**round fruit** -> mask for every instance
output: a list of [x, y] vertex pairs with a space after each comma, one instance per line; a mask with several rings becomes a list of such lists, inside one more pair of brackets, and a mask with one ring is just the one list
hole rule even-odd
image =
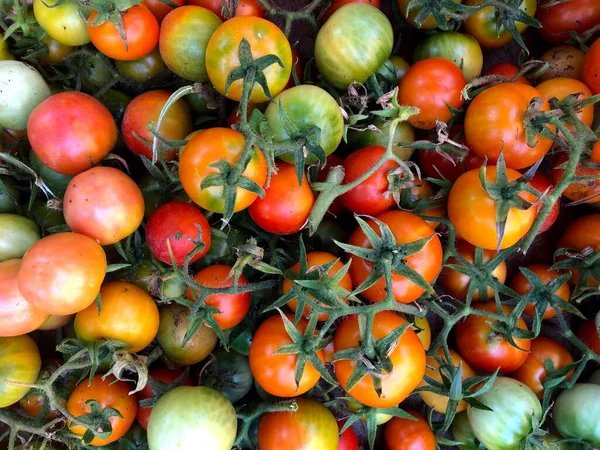
[[15, 403], [27, 394], [29, 387], [6, 383], [5, 380], [17, 383], [22, 383], [31, 384], [36, 382], [41, 368], [41, 359], [39, 350], [34, 340], [27, 335], [10, 337], [0, 337], [0, 408], [5, 408]]
[[0, 262], [17, 258], [21, 258], [30, 247], [41, 238], [40, 230], [36, 223], [30, 219], [13, 214], [4, 213], [0, 215]]

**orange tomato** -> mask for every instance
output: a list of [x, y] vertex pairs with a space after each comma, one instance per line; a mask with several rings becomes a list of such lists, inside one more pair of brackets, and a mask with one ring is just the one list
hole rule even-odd
[[[580, 81], [572, 78], [560, 77], [562, 78], [554, 78], [543, 82], [537, 85], [536, 89], [544, 95], [546, 99], [556, 98], [560, 101], [564, 100], [568, 95], [578, 94], [577, 100], [583, 100], [591, 97], [592, 93], [586, 85]], [[590, 105], [582, 109], [577, 113], [577, 117], [587, 126], [591, 126], [594, 118], [594, 106]], [[574, 126], [567, 123], [567, 128], [574, 131]]]
[[437, 448], [435, 436], [426, 419], [414, 410], [407, 410], [407, 412], [418, 420], [405, 419], [397, 417], [393, 417], [386, 425], [385, 430], [384, 437], [388, 450], [434, 450]]

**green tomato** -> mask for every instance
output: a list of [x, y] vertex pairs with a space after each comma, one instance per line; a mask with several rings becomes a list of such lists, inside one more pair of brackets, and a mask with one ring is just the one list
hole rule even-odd
[[544, 446], [545, 449], [550, 450], [583, 450], [581, 445], [576, 444], [572, 444], [557, 442], [559, 441], [565, 439], [561, 437], [554, 434], [548, 434], [550, 435], [541, 436], [537, 438]]
[[42, 180], [55, 196], [59, 197], [63, 196], [69, 183], [74, 176], [72, 175], [65, 175], [54, 171], [44, 164], [32, 150], [29, 154], [29, 158], [32, 169], [40, 176]]
[[2, 176], [0, 179], [1, 183], [0, 190], [0, 213], [5, 213], [14, 212], [22, 196], [20, 191], [17, 187], [13, 179], [8, 177]]
[[202, 386], [180, 386], [164, 394], [154, 405], [147, 429], [148, 442], [150, 450], [170, 450], [200, 448], [204, 450], [230, 450], [235, 440], [237, 428], [236, 412], [231, 403], [225, 396], [213, 389]]
[[588, 381], [588, 383], [600, 385], [600, 369], [598, 370], [597, 370], [593, 373]]
[[248, 357], [237, 352], [233, 351], [228, 351], [223, 348], [220, 348], [213, 352], [214, 360], [203, 372], [203, 381], [202, 385], [214, 388], [219, 391], [233, 403], [235, 403], [244, 397], [251, 390], [254, 381], [250, 369]]
[[317, 34], [315, 45], [315, 59], [317, 67], [322, 76], [329, 84], [338, 89], [346, 89], [354, 82], [363, 83], [381, 67], [391, 55], [394, 39], [392, 26], [386, 16], [377, 8], [364, 3], [351, 3], [340, 8], [327, 20]]
[[66, 1], [62, 2], [57, 6], [58, 0], [34, 0], [33, 8], [35, 18], [41, 27], [55, 40], [65, 45], [72, 46], [77, 46], [84, 45], [90, 42], [86, 21], [80, 13], [79, 6], [76, 2]]
[[106, 107], [111, 113], [118, 127], [120, 127], [126, 107], [131, 102], [132, 98], [131, 96], [121, 91], [115, 90], [110, 90], [104, 94], [100, 98], [100, 100]]
[[216, 229], [211, 227], [211, 245], [209, 251], [193, 265], [195, 270], [199, 270], [203, 268], [217, 264], [233, 265], [237, 259], [236, 252], [236, 248], [244, 244], [250, 238], [250, 234], [246, 230], [231, 226], [223, 230]]
[[[347, 147], [352, 151], [371, 146], [380, 146], [387, 147], [389, 136], [389, 127], [385, 125], [391, 123], [379, 118], [375, 118], [370, 125], [375, 126], [379, 131], [372, 129], [366, 129], [362, 130], [365, 126], [361, 125], [361, 131], [354, 129], [349, 129], [347, 135]], [[393, 139], [393, 152], [400, 158], [405, 161], [409, 160], [413, 153], [413, 149], [400, 146], [399, 143], [411, 143], [415, 141], [415, 135], [414, 128], [407, 122], [401, 122], [396, 128]]]
[[462, 444], [457, 446], [458, 449], [463, 450], [478, 450], [483, 448], [477, 440], [468, 420], [467, 411], [462, 411], [456, 415], [452, 425], [452, 429], [453, 441], [462, 442]]
[[340, 221], [334, 218], [326, 216], [321, 223], [316, 231], [311, 237], [310, 243], [313, 248], [331, 253], [337, 256], [343, 257], [344, 253], [343, 249], [336, 244], [335, 241], [342, 242], [346, 242], [350, 235], [350, 230], [344, 227]]
[[449, 31], [434, 34], [419, 43], [416, 48], [414, 54], [414, 63], [425, 59], [435, 57], [446, 59], [454, 63], [462, 70], [467, 82], [479, 76], [481, 73], [483, 65], [483, 54], [480, 46], [476, 39], [469, 35], [457, 32]]
[[576, 438], [584, 440], [591, 445], [596, 447], [600, 446], [600, 385], [587, 383], [582, 383], [564, 391], [557, 398], [553, 408], [553, 417], [556, 428], [561, 435], [566, 438]]
[[[344, 120], [340, 107], [332, 96], [323, 89], [313, 85], [299, 85], [286, 90], [281, 93], [270, 103], [265, 112], [269, 126], [274, 135], [275, 142], [283, 142], [287, 140], [307, 136], [310, 132], [310, 128], [315, 127], [320, 130], [318, 142], [312, 142], [321, 146], [326, 155], [331, 154], [340, 144], [343, 134]], [[295, 130], [288, 129], [285, 125], [286, 121], [282, 120], [280, 108], [282, 108], [290, 121], [295, 126]], [[289, 153], [279, 156], [288, 163], [294, 163], [294, 156]], [[306, 165], [314, 163], [319, 159], [311, 153], [305, 160]]]
[[139, 83], [143, 83], [167, 68], [161, 57], [158, 47], [145, 57], [131, 61], [123, 61], [115, 60], [115, 65], [118, 72], [122, 75], [130, 79]]
[[5, 213], [0, 215], [0, 262], [10, 259], [20, 258], [24, 255], [28, 248], [41, 238], [40, 230], [37, 224], [32, 220], [28, 218], [12, 214]]
[[97, 94], [95, 93], [109, 84], [113, 79], [113, 70], [111, 67], [107, 57], [98, 52], [97, 52], [85, 57], [82, 67], [81, 83], [83, 91], [91, 95]]
[[532, 430], [532, 418], [541, 419], [542, 413], [540, 401], [532, 390], [524, 384], [516, 380], [505, 377], [497, 377], [490, 390], [476, 398], [481, 402], [489, 407], [491, 411], [473, 408], [470, 404], [467, 409], [469, 423], [477, 439], [489, 450], [509, 450], [518, 449], [521, 442]]

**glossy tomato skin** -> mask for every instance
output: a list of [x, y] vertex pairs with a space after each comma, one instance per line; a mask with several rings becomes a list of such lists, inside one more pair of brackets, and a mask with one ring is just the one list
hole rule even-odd
[[[525, 362], [531, 345], [531, 341], [517, 338], [513, 340], [520, 348], [514, 347], [500, 334], [493, 330], [489, 323], [492, 319], [482, 316], [470, 315], [456, 326], [456, 338], [458, 353], [469, 363], [473, 369], [491, 373], [498, 369], [500, 373], [512, 372], [517, 369]], [[495, 302], [479, 303], [473, 308], [491, 313], [497, 313], [497, 308]], [[516, 325], [523, 330], [529, 329], [521, 317]], [[503, 312], [506, 316], [512, 310], [507, 306], [503, 306]]]
[[[352, 427], [348, 427], [343, 433], [341, 433], [339, 441], [337, 450], [359, 450], [359, 442], [356, 434]], [[337, 423], [339, 431], [341, 431], [344, 425], [344, 421], [338, 421]]]
[[540, 60], [548, 63], [550, 68], [540, 77], [540, 81], [545, 81], [554, 78], [561, 77], [565, 77], [577, 79], [581, 79], [583, 71], [583, 66], [585, 58], [585, 53], [581, 50], [575, 47], [567, 45], [559, 45], [548, 50], [541, 55]]
[[[281, 92], [288, 82], [292, 68], [292, 54], [290, 44], [281, 30], [273, 23], [264, 19], [256, 17], [234, 17], [220, 26], [210, 39], [206, 52], [206, 65], [209, 79], [217, 91], [229, 98], [236, 101], [240, 101], [242, 94], [243, 80], [238, 80], [232, 83], [226, 91], [225, 87], [227, 77], [232, 70], [240, 65], [238, 54], [238, 48], [241, 41], [245, 39], [249, 42], [252, 52], [252, 56], [255, 60], [272, 53], [281, 60], [282, 66], [274, 63], [263, 71], [272, 97]], [[251, 103], [260, 103], [269, 100], [262, 87], [256, 83], [253, 88], [249, 98]]]
[[48, 188], [58, 197], [63, 197], [67, 187], [73, 176], [71, 175], [65, 175], [57, 172], [51, 169], [43, 163], [36, 154], [32, 150], [29, 154], [29, 161], [32, 167], [44, 181]]
[[101, 102], [90, 96], [80, 92], [71, 91], [55, 94], [40, 104], [32, 111], [27, 124], [27, 135], [33, 150], [42, 162], [51, 169], [62, 174], [73, 175], [81, 172], [100, 162], [116, 144], [118, 131], [114, 119], [108, 110]]
[[400, 81], [399, 86], [398, 100], [401, 105], [412, 106], [419, 108], [421, 112], [409, 118], [409, 123], [417, 128], [426, 130], [434, 128], [437, 121], [449, 122], [452, 117], [452, 113], [448, 106], [459, 110], [465, 102], [460, 92], [466, 85], [465, 77], [458, 66], [449, 60], [441, 58], [427, 58], [414, 64]]
[[65, 45], [72, 46], [84, 45], [90, 42], [90, 38], [88, 32], [85, 20], [80, 16], [77, 3], [66, 2], [58, 4], [58, 0], [34, 0], [33, 5], [33, 9], [35, 18], [38, 23], [48, 34], [53, 39]]
[[80, 234], [67, 232], [50, 235], [42, 239], [32, 246], [24, 255], [18, 277], [19, 289], [24, 298], [38, 308], [50, 314], [59, 315], [66, 315], [75, 313], [84, 309], [94, 301], [100, 291], [101, 284], [105, 276], [107, 264], [104, 250], [94, 239]]
[[597, 94], [600, 93], [600, 39], [597, 39], [589, 48], [585, 56], [583, 68], [582, 81], [589, 87], [593, 94]]
[[[567, 228], [562, 235], [557, 245], [557, 249], [566, 248], [574, 249], [577, 251], [581, 251], [590, 246], [596, 252], [600, 250], [600, 235], [596, 232], [600, 226], [600, 214], [589, 214], [573, 221]], [[577, 285], [579, 278], [579, 271], [575, 269], [572, 272], [571, 282]], [[598, 285], [600, 281], [591, 276], [588, 282], [589, 285]]]
[[[496, 203], [483, 189], [479, 176], [479, 169], [462, 174], [451, 188], [448, 200], [448, 215], [459, 235], [473, 245], [494, 251], [498, 247], [496, 231]], [[526, 210], [519, 210], [512, 207], [508, 215], [504, 235], [499, 248], [503, 249], [512, 246], [530, 230], [537, 212], [533, 207]], [[488, 166], [486, 170], [486, 179], [493, 183], [496, 179], [496, 166]], [[522, 175], [515, 170], [507, 168], [506, 172], [510, 182], [518, 178]], [[526, 200], [532, 203], [536, 200], [533, 194], [523, 192], [519, 194]]]
[[[127, 146], [133, 153], [142, 155], [152, 161], [152, 144], [154, 137], [148, 127], [148, 122], [153, 122], [154, 126], [157, 126], [160, 113], [172, 93], [164, 90], [157, 90], [143, 93], [132, 100], [128, 105], [125, 111], [121, 127], [123, 138]], [[181, 99], [170, 106], [169, 110], [163, 117], [160, 128], [156, 130], [163, 138], [170, 140], [183, 140], [192, 132], [193, 128], [191, 111], [185, 100]], [[179, 149], [171, 148], [163, 151], [163, 156], [165, 160], [177, 159]], [[143, 140], [149, 144], [142, 143], [138, 138]]]
[[149, 80], [153, 77], [166, 70], [166, 66], [160, 55], [159, 49], [155, 48], [151, 53], [139, 59], [131, 61], [115, 61], [115, 67], [120, 74], [130, 79], [139, 83], [143, 83]]
[[182, 266], [187, 256], [199, 245], [203, 245], [202, 249], [196, 252], [189, 262], [194, 263], [208, 252], [211, 246], [211, 231], [209, 223], [201, 212], [194, 205], [181, 201], [171, 201], [159, 207], [150, 217], [146, 226], [146, 241], [151, 252], [156, 258], [167, 264], [172, 264], [169, 247], [178, 266]]
[[262, 450], [279, 450], [284, 441], [290, 450], [338, 450], [339, 437], [337, 424], [333, 415], [326, 407], [314, 400], [302, 398], [298, 398], [294, 400], [298, 405], [298, 410], [294, 412], [270, 412], [261, 417], [258, 430], [258, 447]]
[[277, 173], [271, 176], [270, 184], [266, 191], [266, 195], [252, 203], [248, 209], [250, 215], [256, 224], [268, 232], [281, 235], [297, 233], [306, 225], [310, 212], [315, 201], [315, 196], [310, 187], [305, 173], [302, 179], [302, 185], [298, 184], [295, 166], [287, 163], [277, 163]]
[[[97, 446], [106, 445], [116, 441], [125, 435], [134, 422], [138, 407], [135, 396], [129, 394], [131, 387], [126, 381], [118, 381], [112, 375], [104, 379], [102, 375], [95, 375], [89, 384], [85, 379], [76, 387], [69, 398], [67, 405], [68, 412], [76, 417], [91, 413], [91, 406], [84, 404], [89, 400], [95, 400], [104, 408], [113, 408], [119, 411], [122, 417], [114, 416], [108, 419], [112, 427], [112, 432], [107, 438], [103, 439], [95, 436], [90, 445]], [[82, 426], [70, 424], [70, 430], [74, 433], [82, 436], [86, 430]]]
[[[261, 324], [254, 336], [250, 348], [250, 367], [254, 378], [261, 387], [270, 394], [279, 397], [293, 397], [301, 395], [309, 390], [320, 380], [320, 373], [313, 367], [311, 363], [307, 363], [297, 388], [294, 377], [294, 373], [297, 361], [297, 356], [292, 354], [279, 355], [274, 353], [280, 346], [293, 343], [286, 330], [281, 317], [277, 315], [271, 317]], [[303, 317], [295, 326], [302, 334], [306, 329], [308, 323]], [[324, 350], [315, 353], [320, 360], [324, 362]], [[289, 315], [287, 319], [293, 320], [293, 316]]]
[[149, 345], [157, 333], [159, 324], [159, 314], [157, 305], [151, 297], [142, 289], [132, 284], [124, 282], [111, 282], [103, 285], [100, 291], [102, 307], [99, 312], [96, 304], [92, 304], [76, 314], [74, 326], [78, 339], [90, 342], [106, 339], [118, 340], [128, 344], [127, 351], [134, 353], [142, 350]]
[[[539, 336], [531, 341], [530, 353], [525, 361], [515, 372], [511, 373], [511, 377], [525, 384], [541, 399], [544, 394], [544, 387], [542, 383], [548, 374], [544, 360], [550, 360], [555, 370], [557, 370], [569, 364], [573, 363], [573, 358], [567, 349], [557, 342], [547, 337]], [[568, 376], [572, 376], [572, 370]]]
[[[174, 8], [164, 3], [159, 0], [143, 0], [143, 3], [154, 16], [156, 18], [159, 25], [161, 24], [165, 16], [173, 10]], [[175, 0], [172, 2], [180, 7], [186, 4], [186, 0]]]
[[407, 419], [394, 417], [386, 424], [384, 437], [388, 450], [433, 450], [437, 449], [435, 436], [426, 419], [414, 410], [408, 410], [407, 412], [418, 420]]
[[117, 28], [110, 20], [96, 26], [91, 24], [98, 14], [95, 10], [89, 17], [88, 32], [93, 45], [103, 54], [113, 59], [129, 61], [139, 59], [151, 53], [159, 42], [159, 23], [152, 13], [143, 3], [129, 8], [121, 14], [123, 29], [127, 43], [125, 43]]
[[259, 4], [257, 0], [239, 0], [233, 16], [229, 11], [226, 18], [223, 9], [223, 4], [222, 0], [188, 0], [188, 4], [202, 7], [208, 9], [218, 16], [222, 20], [224, 21], [232, 17], [229, 16], [237, 17], [252, 16], [264, 18], [265, 14], [264, 8]]
[[[562, 195], [568, 199], [574, 201], [591, 204], [600, 202], [600, 178], [594, 180], [574, 181], [567, 186]], [[555, 156], [551, 171], [552, 178], [555, 184], [559, 183], [562, 179], [564, 174], [564, 164], [569, 160], [569, 153], [561, 152]], [[600, 170], [588, 166], [580, 162], [576, 167], [574, 172], [576, 176], [600, 176]], [[596, 154], [593, 151], [589, 161], [597, 163], [600, 162], [600, 154]], [[600, 150], [600, 145], [597, 144], [593, 147]]]
[[322, 14], [321, 17], [321, 21], [324, 22], [329, 19], [329, 17], [343, 6], [352, 3], [363, 3], [371, 5], [377, 8], [380, 8], [380, 0], [334, 0]]
[[11, 385], [4, 382], [4, 380], [9, 380], [14, 382], [32, 384], [36, 382], [41, 368], [41, 359], [39, 350], [34, 340], [27, 335], [22, 335], [11, 337], [0, 337], [0, 408], [4, 408], [18, 401], [28, 393], [29, 387], [25, 386]]
[[[564, 100], [567, 96], [571, 95], [578, 94], [577, 99], [580, 101], [589, 98], [592, 94], [589, 88], [581, 81], [571, 78], [560, 77], [545, 81], [537, 85], [536, 89], [543, 94], [546, 99], [556, 98], [560, 101]], [[587, 126], [591, 126], [594, 118], [594, 107], [591, 105], [582, 109], [577, 113], [577, 117]], [[567, 128], [574, 131], [574, 125], [567, 124]]]
[[38, 225], [32, 220], [15, 214], [4, 213], [0, 215], [0, 261], [4, 261], [8, 260], [21, 258], [30, 247], [41, 238], [40, 229]]
[[496, 163], [502, 149], [507, 167], [514, 169], [521, 169], [531, 166], [545, 155], [552, 145], [552, 140], [536, 135], [535, 140], [536, 144], [531, 148], [527, 143], [523, 123], [523, 118], [531, 100], [537, 97], [542, 99], [541, 111], [549, 111], [549, 106], [547, 100], [539, 91], [532, 87], [519, 83], [502, 83], [485, 90], [474, 99], [467, 109], [465, 120], [465, 134], [470, 150], [482, 158], [487, 157], [490, 163]]
[[114, 244], [135, 232], [142, 222], [144, 215], [144, 200], [140, 189], [130, 177], [120, 170], [109, 167], [95, 167], [73, 177], [67, 188], [64, 198], [64, 217], [69, 228], [75, 232], [84, 234], [95, 239], [102, 245]]
[[542, 0], [537, 11], [536, 18], [541, 22], [542, 26], [539, 31], [543, 38], [548, 41], [555, 44], [564, 42], [570, 37], [569, 30], [581, 34], [600, 22], [600, 4], [592, 0], [574, 0], [549, 6], [545, 6], [550, 1], [546, 0]]
[[318, 32], [315, 44], [315, 59], [318, 70], [327, 82], [337, 89], [346, 90], [353, 82], [364, 83], [390, 57], [393, 46], [393, 32], [391, 24], [387, 18], [377, 7], [364, 3], [350, 3], [337, 10], [325, 23]]
[[563, 437], [568, 438], [572, 437], [582, 439], [594, 446], [600, 446], [600, 429], [598, 425], [600, 422], [600, 385], [584, 383], [574, 385], [569, 389], [563, 391], [557, 398], [553, 408], [553, 416], [554, 422], [558, 431]]
[[[375, 390], [371, 377], [366, 375], [347, 393], [362, 404], [373, 407], [382, 408], [395, 406], [406, 398], [419, 384], [423, 378], [426, 366], [423, 346], [416, 334], [411, 328], [407, 328], [389, 355], [393, 368], [382, 380], [382, 391], [380, 397]], [[347, 349], [356, 348], [360, 345], [360, 332], [357, 316], [349, 316], [339, 326], [334, 337], [334, 348], [336, 352]], [[397, 328], [408, 322], [393, 311], [383, 311], [375, 314], [372, 330], [373, 337], [377, 340], [382, 339]], [[341, 360], [334, 362], [335, 375], [344, 389], [358, 361], [348, 360]]]
[[[440, 241], [433, 228], [422, 219], [414, 214], [403, 211], [388, 211], [376, 217], [389, 227], [396, 240], [396, 244], [404, 244], [425, 238], [432, 237], [422, 250], [410, 256], [405, 260], [408, 265], [420, 273], [423, 278], [429, 283], [433, 282], [441, 270], [442, 260], [442, 249]], [[409, 303], [420, 297], [425, 291], [414, 283], [392, 271], [393, 288], [396, 301], [403, 303]], [[372, 263], [354, 255], [348, 256], [353, 258], [350, 271], [354, 287], [358, 286], [365, 280], [372, 269]], [[380, 280], [360, 294], [371, 302], [379, 302], [385, 298], [385, 279]], [[358, 226], [349, 239], [349, 244], [366, 248], [372, 246], [364, 233]], [[379, 228], [372, 220], [367, 221], [376, 233], [380, 234]]]
[[525, 76], [521, 75], [515, 80], [511, 81], [514, 77], [518, 75], [520, 71], [519, 67], [512, 63], [499, 63], [494, 65], [487, 70], [484, 75], [498, 75], [502, 76], [506, 78], [507, 82], [512, 82], [519, 83], [531, 86], [531, 83]]
[[[552, 192], [554, 187], [551, 179], [543, 173], [538, 171], [528, 183], [543, 194], [548, 190], [548, 193]], [[560, 212], [560, 201], [556, 201], [553, 205], [545, 220], [539, 230], [539, 234], [549, 230], [556, 221]], [[543, 208], [543, 204], [539, 203], [537, 207], [538, 212]]]

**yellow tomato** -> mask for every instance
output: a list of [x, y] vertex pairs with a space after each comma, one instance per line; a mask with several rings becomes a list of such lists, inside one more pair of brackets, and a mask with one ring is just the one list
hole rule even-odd
[[41, 368], [41, 357], [37, 346], [33, 339], [27, 335], [20, 335], [22, 336], [0, 338], [0, 408], [9, 406], [18, 401], [29, 391], [29, 387], [23, 386], [11, 385], [5, 381], [31, 384], [36, 382]]

